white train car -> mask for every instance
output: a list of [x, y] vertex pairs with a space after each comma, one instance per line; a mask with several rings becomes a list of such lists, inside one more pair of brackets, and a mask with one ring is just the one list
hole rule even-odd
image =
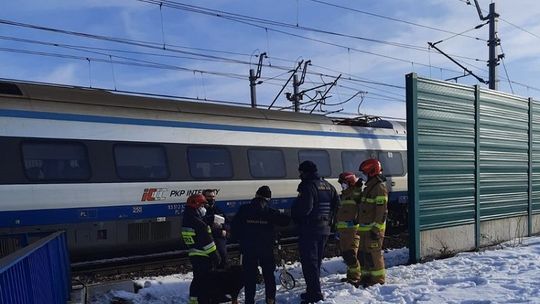
[[386, 122], [386, 127], [359, 127], [340, 125], [323, 116], [129, 95], [100, 90], [41, 84], [5, 81], [0, 83], [0, 250], [7, 251], [21, 243], [14, 235], [26, 238], [58, 230], [67, 230], [69, 246], [73, 257], [99, 256], [180, 248], [180, 216], [187, 197], [208, 188], [218, 190], [218, 203], [228, 214], [234, 214], [238, 206], [249, 201], [259, 186], [268, 185], [272, 188], [274, 206], [287, 210], [297, 194], [299, 162], [309, 159], [318, 164], [319, 172], [339, 189], [336, 179], [341, 171], [357, 171], [360, 162], [372, 156], [381, 160], [391, 194], [391, 204], [406, 202], [406, 130], [403, 122]]

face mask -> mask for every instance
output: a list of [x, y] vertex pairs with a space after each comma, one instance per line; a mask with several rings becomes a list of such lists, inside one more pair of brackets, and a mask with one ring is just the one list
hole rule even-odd
[[204, 217], [206, 214], [206, 208], [202, 207], [199, 207], [197, 210], [198, 214], [202, 217]]
[[345, 190], [349, 187], [347, 183], [341, 183], [341, 186], [343, 190]]
[[205, 199], [206, 197], [207, 202], [209, 205], [213, 205], [215, 202], [215, 195], [213, 194], [208, 194], [210, 195], [205, 195]]
[[361, 173], [357, 176], [364, 181], [367, 181], [368, 178], [367, 177], [364, 173]]

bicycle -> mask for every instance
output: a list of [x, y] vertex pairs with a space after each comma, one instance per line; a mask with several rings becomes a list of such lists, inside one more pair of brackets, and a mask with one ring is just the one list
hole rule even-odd
[[296, 285], [296, 281], [292, 274], [288, 272], [284, 258], [284, 252], [281, 245], [278, 240], [277, 245], [278, 265], [277, 265], [279, 269], [279, 279], [281, 286], [283, 286], [287, 291], [293, 289]]

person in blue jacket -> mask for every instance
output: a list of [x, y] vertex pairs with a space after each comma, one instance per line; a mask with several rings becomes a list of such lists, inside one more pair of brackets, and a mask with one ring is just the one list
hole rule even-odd
[[276, 209], [270, 207], [271, 191], [268, 186], [262, 186], [257, 190], [256, 195], [249, 204], [242, 205], [233, 219], [231, 224], [232, 236], [239, 241], [242, 257], [242, 263], [244, 271], [245, 297], [245, 303], [250, 304], [254, 303], [255, 292], [258, 273], [258, 266], [260, 265], [262, 269], [265, 285], [266, 303], [271, 304], [275, 303], [276, 286], [275, 282], [274, 273], [276, 267], [274, 259], [273, 250], [275, 242], [275, 225], [286, 226], [290, 222], [290, 218]]
[[301, 303], [314, 303], [324, 299], [321, 291], [320, 280], [320, 269], [326, 243], [328, 237], [333, 224], [335, 215], [340, 202], [339, 196], [336, 190], [330, 183], [319, 177], [316, 164], [308, 160], [303, 162], [299, 166], [299, 170], [301, 181], [298, 187], [298, 196], [291, 206], [291, 216], [298, 228], [300, 260], [304, 277], [306, 282], [306, 292], [301, 295]]

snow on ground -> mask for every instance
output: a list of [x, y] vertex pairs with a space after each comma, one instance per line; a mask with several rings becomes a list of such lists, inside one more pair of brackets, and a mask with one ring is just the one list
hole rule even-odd
[[[451, 303], [472, 304], [495, 303], [540, 303], [540, 237], [525, 238], [522, 245], [516, 247], [511, 242], [499, 249], [473, 253], [463, 253], [451, 258], [424, 263], [406, 265], [409, 251], [405, 248], [384, 253], [387, 264], [387, 283], [366, 288], [356, 288], [340, 281], [346, 269], [340, 258], [327, 259], [323, 263], [321, 278], [326, 303]], [[154, 304], [169, 303], [187, 303], [191, 274], [179, 275], [137, 279], [136, 281], [145, 286], [137, 294], [119, 291], [113, 291], [97, 299], [92, 303], [108, 303], [113, 296], [129, 300], [133, 303], [150, 303]], [[304, 291], [305, 286], [299, 263], [289, 265], [289, 270], [297, 280], [297, 287], [290, 291], [284, 291], [278, 284], [277, 303], [298, 303], [300, 293]], [[264, 292], [260, 284], [257, 294], [257, 303], [264, 303]]]

